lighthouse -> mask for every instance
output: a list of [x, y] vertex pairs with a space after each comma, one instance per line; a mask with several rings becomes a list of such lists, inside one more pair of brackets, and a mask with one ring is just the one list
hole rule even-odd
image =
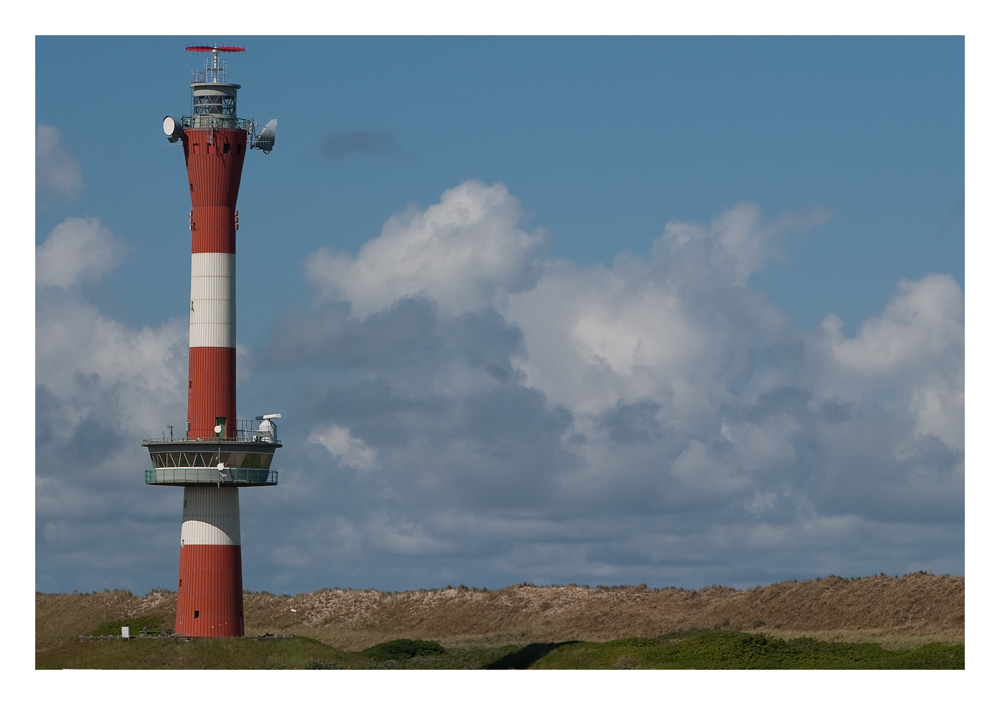
[[253, 120], [237, 117], [237, 93], [241, 85], [227, 82], [225, 61], [219, 54], [245, 51], [241, 46], [190, 46], [189, 51], [208, 53], [204, 69], [192, 72], [190, 116], [163, 118], [163, 128], [169, 142], [182, 145], [190, 194], [191, 272], [188, 402], [185, 433], [143, 440], [149, 451], [152, 467], [145, 472], [145, 484], [184, 487], [175, 633], [196, 636], [236, 637], [244, 634], [239, 488], [277, 485], [277, 471], [270, 469], [275, 450], [281, 447], [275, 421], [281, 414], [263, 414], [250, 421], [236, 418], [236, 236], [239, 226], [236, 205], [244, 161], [250, 148], [269, 153], [274, 146], [276, 121], [272, 120], [259, 130]]

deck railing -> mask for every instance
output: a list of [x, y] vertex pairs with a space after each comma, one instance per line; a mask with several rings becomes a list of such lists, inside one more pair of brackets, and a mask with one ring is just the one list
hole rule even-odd
[[142, 443], [196, 443], [217, 442], [229, 443], [236, 442], [259, 443], [264, 442], [281, 445], [280, 441], [276, 438], [269, 439], [263, 436], [259, 430], [259, 421], [247, 419], [237, 419], [235, 437], [226, 438], [208, 437], [204, 438], [194, 437], [174, 436], [172, 430], [169, 437], [165, 431], [160, 438], [152, 438], [144, 439]]
[[182, 116], [181, 121], [184, 128], [205, 129], [242, 129], [247, 132], [251, 140], [256, 131], [256, 124], [254, 120], [245, 118], [207, 114]]
[[274, 470], [231, 468], [226, 468], [223, 474], [216, 468], [165, 467], [145, 470], [145, 484], [216, 484], [239, 485], [276, 485], [278, 481], [278, 472]]

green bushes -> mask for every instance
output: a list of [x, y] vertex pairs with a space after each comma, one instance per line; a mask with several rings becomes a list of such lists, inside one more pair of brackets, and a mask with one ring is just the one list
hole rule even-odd
[[439, 656], [448, 653], [438, 642], [406, 639], [398, 639], [373, 646], [360, 652], [363, 655], [375, 660], [383, 661], [390, 660], [408, 660], [418, 656]]
[[339, 662], [333, 661], [323, 661], [315, 660], [305, 666], [305, 670], [342, 670], [347, 669], [345, 665]]
[[[964, 669], [964, 645], [932, 643], [914, 649], [889, 651], [870, 643], [827, 643], [808, 638], [784, 640], [757, 634], [718, 631], [653, 639], [634, 638], [605, 642], [569, 642], [466, 649], [456, 648], [446, 651], [438, 642], [402, 639], [379, 644], [359, 652], [343, 651], [304, 636], [281, 639], [151, 639], [74, 641], [36, 654], [36, 668], [161, 669], [296, 669], [319, 670], [363, 669], [842, 669]], [[97, 631], [120, 633], [121, 621], [108, 623]], [[124, 624], [139, 629], [148, 625]]]
[[928, 644], [915, 649], [889, 651], [876, 644], [823, 642], [808, 638], [785, 640], [768, 637], [763, 634], [719, 631], [703, 633], [673, 641], [658, 639], [627, 639], [603, 643], [582, 642], [560, 646], [533, 663], [532, 668], [553, 669], [596, 669], [621, 668], [624, 663], [630, 668], [655, 669], [964, 669], [964, 645]]

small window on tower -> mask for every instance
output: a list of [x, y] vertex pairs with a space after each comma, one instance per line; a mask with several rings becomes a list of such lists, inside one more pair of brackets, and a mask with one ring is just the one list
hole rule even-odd
[[199, 612], [200, 611], [196, 610], [194, 612], [194, 617], [195, 619], [199, 618]]
[[224, 143], [223, 148], [223, 153], [227, 155], [230, 151], [230, 143]]
[[194, 154], [200, 154], [200, 144], [198, 143], [192, 143], [192, 149]]

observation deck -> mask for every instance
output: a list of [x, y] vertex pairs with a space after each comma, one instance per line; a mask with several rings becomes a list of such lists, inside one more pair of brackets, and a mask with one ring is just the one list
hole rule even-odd
[[149, 449], [152, 468], [145, 471], [145, 483], [152, 485], [185, 486], [209, 485], [213, 484], [242, 487], [271, 486], [278, 484], [278, 472], [270, 469], [274, 451], [282, 445], [279, 440], [261, 432], [244, 428], [237, 431], [234, 438], [145, 438], [141, 444]]

